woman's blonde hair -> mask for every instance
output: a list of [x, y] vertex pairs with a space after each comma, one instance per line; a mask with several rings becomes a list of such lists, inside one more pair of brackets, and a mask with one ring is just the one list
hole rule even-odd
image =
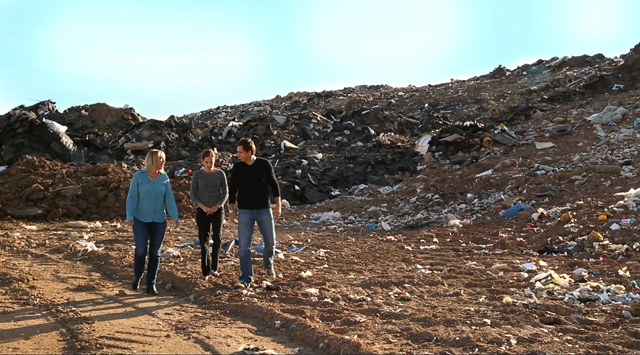
[[[161, 154], [166, 159], [166, 154], [161, 150], [155, 149], [151, 149], [148, 153], [145, 158], [144, 164], [147, 171], [152, 171], [156, 172], [154, 170], [149, 170], [151, 166], [154, 169], [157, 167], [158, 160], [158, 158]], [[165, 173], [164, 169], [162, 169], [158, 172], [163, 173]]]

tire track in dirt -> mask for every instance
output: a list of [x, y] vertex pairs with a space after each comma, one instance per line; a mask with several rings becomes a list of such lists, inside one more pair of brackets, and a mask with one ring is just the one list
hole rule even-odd
[[[14, 353], [22, 353], [39, 349], [46, 353], [214, 353], [230, 353], [246, 351], [272, 350], [278, 353], [301, 353], [300, 347], [276, 332], [265, 331], [260, 325], [226, 317], [219, 312], [202, 309], [188, 300], [170, 295], [153, 296], [137, 291], [130, 291], [120, 282], [109, 281], [86, 265], [52, 257], [46, 254], [31, 251], [15, 256], [2, 255], [2, 263], [0, 267], [0, 300], [3, 307], [0, 316], [0, 329], [8, 329], [2, 347]], [[32, 343], [35, 339], [48, 346], [40, 348]], [[16, 318], [22, 321], [16, 325], [11, 324]]]
[[[0, 348], [4, 354], [22, 354], [30, 352], [39, 353], [61, 353], [66, 352], [61, 332], [63, 328], [45, 312], [35, 307], [25, 307], [21, 304], [12, 300], [9, 296], [7, 291], [0, 289], [0, 334], [2, 334], [0, 341]], [[4, 279], [5, 275], [4, 273], [0, 276]]]

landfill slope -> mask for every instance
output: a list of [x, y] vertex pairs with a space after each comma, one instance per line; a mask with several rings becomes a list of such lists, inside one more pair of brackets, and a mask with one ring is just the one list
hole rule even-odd
[[[126, 289], [131, 280], [132, 234], [123, 222], [125, 199], [129, 181], [150, 145], [164, 149], [169, 157], [167, 166], [183, 223], [180, 229], [167, 233], [159, 278], [161, 292], [183, 297], [202, 307], [258, 321], [300, 343], [310, 352], [335, 353], [637, 353], [640, 347], [639, 226], [638, 146], [640, 138], [639, 45], [617, 59], [600, 55], [552, 58], [511, 70], [501, 67], [484, 76], [424, 87], [361, 86], [328, 92], [296, 93], [243, 105], [225, 106], [163, 121], [148, 120], [130, 108], [113, 108], [103, 104], [78, 106], [61, 113], [42, 103], [0, 117], [5, 170], [0, 173], [0, 257], [15, 258], [36, 249], [62, 261], [76, 261], [91, 266]], [[231, 288], [238, 276], [237, 248], [233, 247], [221, 257], [221, 276], [206, 282], [199, 280], [199, 256], [193, 207], [188, 198], [189, 170], [198, 169], [199, 151], [214, 146], [221, 152], [219, 167], [227, 172], [234, 161], [235, 141], [248, 135], [258, 142], [258, 154], [272, 161], [288, 205], [276, 225], [280, 254], [276, 261], [277, 280], [269, 282], [261, 267], [261, 255], [255, 251], [256, 282], [249, 291]], [[33, 127], [52, 127], [44, 118], [66, 126], [67, 149], [61, 149], [56, 140], [25, 143], [43, 132]], [[238, 236], [233, 224], [225, 224], [223, 240], [228, 242]], [[78, 241], [91, 242], [101, 250], [87, 249]], [[20, 134], [9, 135], [10, 129], [22, 130]]]

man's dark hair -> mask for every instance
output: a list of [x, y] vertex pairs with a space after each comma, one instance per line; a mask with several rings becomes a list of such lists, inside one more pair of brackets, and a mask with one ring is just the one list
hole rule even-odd
[[237, 144], [237, 146], [241, 146], [244, 151], [246, 152], [250, 152], [255, 155], [256, 153], [256, 148], [255, 144], [251, 138], [245, 138], [247, 137], [240, 139]]

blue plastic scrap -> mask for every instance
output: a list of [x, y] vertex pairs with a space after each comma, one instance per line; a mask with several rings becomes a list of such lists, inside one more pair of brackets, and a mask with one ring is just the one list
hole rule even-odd
[[521, 202], [517, 202], [517, 203], [502, 213], [502, 216], [507, 218], [511, 217], [515, 217], [519, 212], [527, 210], [531, 210], [534, 209], [530, 206], [526, 204]]
[[299, 247], [294, 246], [296, 245], [291, 245], [287, 250], [287, 251], [292, 252], [297, 252], [302, 250], [306, 248], [306, 245]]
[[229, 251], [229, 250], [239, 243], [239, 238], [235, 238], [221, 245], [221, 249], [226, 255]]
[[[261, 241], [258, 245], [255, 250], [256, 253], [263, 254], [264, 252], [263, 242]], [[282, 253], [279, 249], [275, 249], [275, 254], [280, 254]]]

